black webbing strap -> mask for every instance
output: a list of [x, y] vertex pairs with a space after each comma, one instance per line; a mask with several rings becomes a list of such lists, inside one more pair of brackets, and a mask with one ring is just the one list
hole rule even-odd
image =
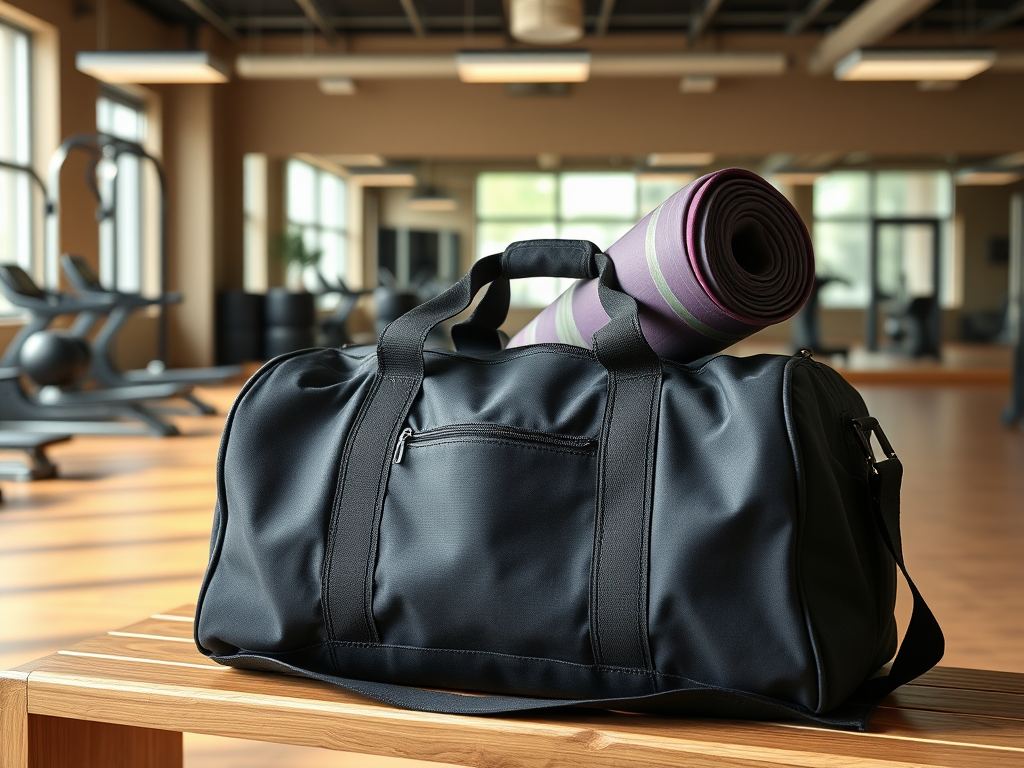
[[599, 297], [612, 320], [594, 338], [595, 353], [605, 362], [609, 377], [598, 477], [598, 502], [590, 597], [591, 641], [597, 664], [652, 670], [648, 633], [648, 570], [653, 497], [654, 452], [662, 374], [660, 361], [643, 339], [634, 298], [611, 289], [610, 270], [602, 270], [599, 280]]
[[451, 335], [455, 349], [459, 352], [472, 355], [489, 354], [502, 351], [509, 338], [499, 329], [505, 321], [510, 303], [510, 280], [506, 277], [501, 277], [492, 282], [469, 318], [452, 326]]
[[885, 544], [905, 578], [913, 597], [913, 607], [910, 622], [899, 652], [893, 661], [888, 675], [869, 680], [851, 699], [851, 705], [869, 706], [873, 710], [886, 696], [897, 688], [915, 679], [936, 665], [944, 655], [944, 636], [938, 623], [909, 574], [904, 559], [900, 528], [900, 490], [903, 473], [902, 464], [894, 456], [885, 461], [873, 464], [869, 480], [877, 526]]
[[470, 715], [493, 715], [576, 706], [662, 712], [691, 711], [698, 715], [712, 707], [723, 716], [750, 716], [760, 718], [798, 718], [827, 726], [864, 731], [877, 705], [893, 690], [923, 674], [941, 659], [944, 642], [940, 627], [906, 571], [899, 534], [899, 497], [902, 468], [897, 458], [876, 464], [871, 483], [873, 512], [882, 538], [910, 585], [913, 596], [913, 613], [903, 642], [887, 676], [869, 679], [846, 704], [825, 714], [817, 714], [797, 705], [744, 692], [697, 684], [689, 688], [653, 693], [642, 697], [563, 699], [536, 698], [495, 695], [470, 695], [339, 677], [312, 672], [269, 657], [246, 653], [219, 661], [250, 669], [286, 672], [336, 685], [344, 689], [396, 707], [436, 713]]

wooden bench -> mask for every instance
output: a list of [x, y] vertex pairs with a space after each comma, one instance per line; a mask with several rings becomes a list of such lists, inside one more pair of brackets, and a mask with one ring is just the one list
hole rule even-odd
[[797, 723], [731, 722], [653, 717], [609, 712], [571, 710], [534, 717], [471, 717], [428, 714], [394, 709], [314, 681], [228, 669], [205, 659], [192, 644], [192, 608], [187, 605], [0, 674], [0, 768], [179, 768], [182, 761], [182, 731], [474, 766], [577, 766], [581, 768], [677, 766], [868, 766], [878, 768], [1024, 766], [1024, 675], [940, 667], [887, 699], [865, 734], [825, 730]]

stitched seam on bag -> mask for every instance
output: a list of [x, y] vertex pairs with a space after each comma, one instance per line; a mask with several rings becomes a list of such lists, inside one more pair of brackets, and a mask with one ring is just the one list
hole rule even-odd
[[646, 668], [650, 670], [652, 687], [657, 691], [657, 683], [654, 675], [654, 666], [650, 644], [648, 621], [649, 598], [650, 534], [653, 523], [653, 474], [656, 457], [655, 447], [651, 432], [656, 429], [656, 413], [660, 387], [656, 385], [659, 375], [649, 376], [655, 384], [651, 389], [646, 436], [647, 454], [644, 479], [644, 527], [642, 534], [641, 570], [638, 594], [638, 629]]
[[606, 481], [607, 477], [606, 466], [608, 450], [607, 444], [617, 387], [617, 379], [613, 372], [609, 371], [607, 400], [602, 428], [602, 453], [599, 460], [599, 479], [597, 505], [598, 531], [594, 557], [591, 609], [592, 617], [592, 629], [595, 658], [599, 665], [603, 662], [604, 654], [601, 636], [601, 620], [599, 607], [601, 600], [600, 580], [601, 572], [602, 554], [604, 546]]
[[589, 349], [567, 345], [561, 342], [535, 344], [525, 348], [515, 348], [523, 351], [510, 352], [500, 359], [494, 360], [483, 359], [455, 351], [435, 349], [425, 350], [428, 354], [460, 360], [479, 365], [499, 365], [515, 359], [541, 354], [553, 354], [574, 357], [578, 359], [597, 361], [596, 355]]
[[782, 390], [783, 400], [783, 417], [794, 467], [797, 512], [794, 529], [796, 534], [793, 557], [794, 579], [796, 584], [806, 632], [816, 667], [816, 678], [818, 685], [818, 698], [816, 710], [820, 710], [827, 700], [827, 685], [824, 660], [814, 629], [803, 581], [803, 552], [805, 520], [808, 513], [807, 506], [806, 474], [804, 470], [793, 408], [794, 370], [805, 360], [790, 358], [783, 370]]
[[334, 640], [329, 642], [336, 646], [373, 649], [390, 649], [415, 653], [454, 654], [504, 658], [540, 664], [557, 664], [586, 670], [590, 669], [607, 672], [637, 676], [649, 676], [649, 670], [644, 669], [596, 664], [592, 665], [558, 659], [552, 659], [532, 657], [513, 654], [467, 649], [446, 649], [384, 644], [380, 643], [368, 643], [360, 641], [342, 641]]
[[260, 384], [266, 381], [267, 376], [285, 362], [301, 355], [309, 354], [309, 350], [299, 350], [279, 357], [265, 364], [245, 383], [233, 402], [226, 419], [218, 454], [216, 472], [217, 498], [215, 504], [219, 510], [217, 538], [213, 545], [207, 567], [197, 600], [193, 634], [197, 647], [204, 655], [212, 656], [213, 652], [203, 647], [199, 642], [200, 615], [209, 586], [221, 557], [225, 537], [222, 532], [226, 529], [228, 515], [226, 490], [223, 479], [223, 468], [234, 419], [242, 400]]
[[334, 631], [331, 607], [330, 577], [337, 538], [337, 529], [339, 524], [341, 504], [355, 436], [365, 419], [369, 409], [368, 405], [378, 391], [383, 378], [378, 371], [351, 427], [348, 432], [342, 453], [334, 501], [328, 533], [328, 549], [325, 555], [322, 578], [322, 608], [324, 612], [328, 639], [334, 639]]

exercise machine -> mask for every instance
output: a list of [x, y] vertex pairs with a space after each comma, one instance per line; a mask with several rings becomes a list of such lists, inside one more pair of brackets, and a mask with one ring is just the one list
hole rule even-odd
[[[16, 334], [0, 358], [0, 430], [13, 429], [24, 431], [81, 434], [152, 434], [163, 437], [178, 434], [177, 428], [148, 409], [145, 404], [150, 401], [183, 396], [191, 390], [188, 386], [169, 384], [151, 384], [81, 391], [68, 391], [60, 387], [74, 386], [77, 373], [88, 369], [78, 359], [53, 361], [61, 370], [53, 370], [52, 378], [42, 376], [35, 394], [30, 393], [22, 387], [23, 359], [27, 347], [32, 352], [31, 340], [43, 352], [53, 348], [70, 350], [69, 346], [57, 339], [68, 341], [69, 334], [46, 330], [56, 317], [97, 310], [96, 302], [39, 288], [27, 273], [16, 265], [0, 265], [0, 290], [11, 303], [29, 311], [29, 320]], [[39, 361], [37, 375], [47, 367], [46, 361]], [[28, 369], [36, 368], [35, 361], [27, 359]], [[77, 339], [78, 350], [85, 343]], [[138, 422], [141, 427], [126, 422]]]
[[822, 340], [820, 317], [820, 291], [827, 285], [834, 282], [850, 284], [845, 278], [830, 276], [815, 276], [811, 291], [806, 302], [793, 319], [792, 347], [795, 351], [809, 349], [823, 357], [827, 357], [835, 355], [847, 356], [849, 352], [849, 347], [827, 347]]
[[[65, 277], [80, 297], [95, 302], [97, 309], [82, 310], [72, 326], [72, 334], [85, 339], [99, 324], [99, 329], [92, 341], [93, 352], [92, 363], [88, 376], [104, 387], [119, 387], [137, 384], [164, 384], [193, 385], [221, 383], [230, 378], [241, 374], [242, 368], [236, 365], [187, 369], [163, 369], [160, 362], [148, 369], [121, 371], [113, 362], [112, 351], [115, 340], [133, 312], [144, 308], [182, 302], [181, 293], [168, 293], [156, 298], [146, 298], [140, 294], [124, 293], [106, 289], [87, 261], [79, 256], [64, 254], [60, 259]], [[182, 396], [204, 414], [217, 413], [214, 408], [191, 393]]]
[[320, 295], [335, 295], [339, 296], [339, 302], [332, 314], [319, 322], [319, 337], [316, 343], [328, 347], [339, 347], [351, 342], [346, 326], [348, 320], [362, 296], [374, 294], [374, 290], [352, 290], [340, 279], [335, 283], [330, 283], [319, 268], [315, 268], [315, 273], [322, 290]]

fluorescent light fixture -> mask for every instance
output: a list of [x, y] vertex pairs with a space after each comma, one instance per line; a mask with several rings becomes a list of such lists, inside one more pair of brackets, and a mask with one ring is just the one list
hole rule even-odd
[[637, 181], [642, 184], [647, 183], [653, 183], [674, 184], [681, 188], [696, 179], [696, 175], [689, 173], [643, 172], [637, 174]]
[[717, 89], [718, 81], [717, 77], [710, 75], [689, 75], [682, 78], [679, 84], [679, 88], [682, 93], [691, 94], [699, 94], [712, 93]]
[[1010, 171], [1003, 171], [972, 169], [966, 169], [956, 173], [954, 179], [956, 186], [1000, 186], [1016, 182], [1024, 177], [1021, 173]]
[[850, 53], [836, 64], [834, 75], [837, 80], [858, 81], [960, 81], [969, 79], [991, 67], [996, 57], [994, 51], [985, 49], [951, 49], [945, 50], [923, 49], [859, 49]]
[[206, 51], [194, 50], [179, 51], [85, 51], [76, 53], [76, 69], [105, 83], [155, 84], [160, 83], [223, 83], [228, 81], [230, 72], [227, 65]]
[[324, 156], [329, 160], [342, 166], [349, 167], [380, 167], [385, 165], [386, 161], [382, 156], [374, 154], [331, 154]]
[[570, 50], [549, 51], [516, 50], [512, 51], [460, 51], [456, 57], [458, 76], [463, 83], [541, 83], [548, 82], [563, 83], [588, 81], [590, 72], [590, 53], [586, 51]]
[[710, 164], [714, 159], [714, 154], [707, 152], [672, 152], [668, 153], [653, 153], [648, 155], [647, 162], [647, 167], [698, 167]]
[[348, 96], [355, 95], [357, 91], [354, 81], [350, 78], [340, 77], [332, 77], [319, 79], [319, 85], [320, 91], [326, 95], [341, 95]]
[[349, 180], [364, 187], [414, 187], [418, 183], [415, 173], [408, 169], [384, 166], [382, 167], [349, 167]]
[[948, 92], [956, 89], [960, 86], [960, 81], [954, 80], [923, 80], [917, 82], [917, 87], [919, 91], [928, 92]]
[[458, 204], [457, 199], [442, 193], [434, 187], [426, 187], [414, 193], [409, 200], [408, 207], [413, 211], [440, 212], [448, 212], [457, 210]]
[[779, 171], [772, 174], [773, 179], [779, 183], [794, 186], [808, 186], [813, 185], [816, 180], [827, 174], [823, 171]]

